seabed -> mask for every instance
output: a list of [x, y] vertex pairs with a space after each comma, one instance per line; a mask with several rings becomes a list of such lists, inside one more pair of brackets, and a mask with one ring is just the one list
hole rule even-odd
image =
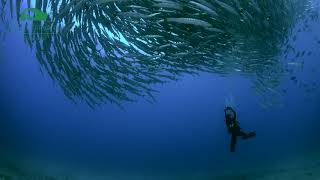
[[25, 168], [17, 166], [13, 163], [8, 161], [2, 161], [0, 164], [0, 180], [14, 180], [18, 179], [35, 180], [84, 180], [88, 179], [93, 180], [101, 180], [105, 179], [112, 180], [320, 180], [320, 153], [314, 153], [312, 154], [308, 154], [304, 156], [293, 158], [286, 162], [279, 162], [275, 165], [268, 167], [267, 165], [263, 168], [254, 168], [254, 164], [252, 168], [251, 168], [234, 170], [225, 170], [225, 172], [220, 172], [182, 173], [170, 173], [152, 172], [141, 172], [137, 173], [133, 172], [117, 172], [113, 171], [105, 172], [86, 169], [68, 166], [56, 163], [51, 163], [43, 162], [42, 164], [38, 162], [25, 162], [24, 165]]

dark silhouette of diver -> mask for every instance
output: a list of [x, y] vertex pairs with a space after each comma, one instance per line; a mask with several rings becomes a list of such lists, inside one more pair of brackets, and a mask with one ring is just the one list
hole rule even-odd
[[235, 146], [237, 142], [237, 137], [241, 135], [242, 139], [247, 139], [253, 137], [257, 136], [256, 135], [255, 131], [247, 133], [241, 130], [239, 123], [236, 119], [236, 113], [231, 107], [227, 106], [224, 110], [225, 114], [225, 118], [227, 129], [228, 127], [228, 132], [232, 135], [231, 139], [230, 150], [231, 152], [235, 152]]

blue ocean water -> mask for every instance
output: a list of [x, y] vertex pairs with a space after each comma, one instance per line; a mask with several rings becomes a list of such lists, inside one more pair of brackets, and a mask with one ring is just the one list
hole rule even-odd
[[[314, 41], [314, 36], [319, 37], [320, 25], [314, 22], [311, 27], [311, 32], [300, 32], [293, 46], [297, 49], [310, 49], [313, 53], [309, 56], [303, 56], [304, 68], [295, 73], [297, 78], [304, 82], [313, 82], [317, 84], [315, 90], [308, 92], [290, 80], [290, 76], [282, 76], [281, 89], [287, 89], [281, 96], [281, 104], [262, 108], [252, 86], [252, 79], [236, 73], [223, 76], [204, 72], [197, 75], [185, 75], [176, 81], [154, 86], [159, 92], [155, 93], [156, 102], [151, 103], [142, 98], [133, 103], [124, 103], [124, 110], [110, 103], [93, 109], [83, 102], [73, 103], [64, 94], [59, 86], [47, 73], [42, 71], [34, 53], [24, 42], [22, 30], [13, 25], [11, 31], [7, 33], [0, 55], [0, 119], [0, 165], [19, 174], [43, 174], [73, 177], [80, 179], [96, 179], [111, 176], [133, 179], [182, 178], [199, 176], [198, 179], [208, 179], [213, 176], [227, 173], [236, 174], [240, 172], [265, 172], [267, 168], [273, 170], [296, 168], [307, 168], [319, 165], [320, 159], [319, 133], [320, 128], [319, 115], [320, 90], [319, 90], [320, 44]], [[223, 109], [231, 96], [241, 125], [244, 130], [254, 130], [258, 133], [255, 138], [243, 141], [239, 139], [235, 154], [229, 151], [230, 137], [225, 126]], [[317, 179], [316, 170], [310, 178]], [[299, 29], [302, 24], [297, 24], [295, 29]]]

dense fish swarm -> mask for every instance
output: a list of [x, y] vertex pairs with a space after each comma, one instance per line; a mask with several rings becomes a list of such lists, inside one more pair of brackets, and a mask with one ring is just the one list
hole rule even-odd
[[[285, 72], [279, 59], [283, 54], [283, 47], [288, 43], [288, 39], [295, 24], [304, 12], [307, 1], [301, 0], [270, 0], [266, 1], [252, 0], [63, 0], [59, 1], [43, 0], [37, 0], [35, 7], [49, 14], [49, 18], [44, 22], [21, 22], [19, 18], [21, 11], [21, 0], [16, 0], [15, 5], [17, 20], [19, 25], [24, 27], [25, 40], [31, 48], [35, 48], [37, 58], [44, 69], [48, 72], [52, 79], [56, 80], [69, 98], [75, 100], [80, 97], [93, 107], [106, 102], [112, 102], [121, 106], [122, 101], [134, 101], [136, 96], [144, 96], [153, 102], [151, 85], [177, 79], [183, 74], [197, 73], [202, 71], [220, 74], [237, 73], [255, 78], [255, 90], [260, 94], [267, 92], [278, 94], [273, 88], [280, 84], [281, 75]], [[12, 0], [9, 2], [11, 17], [14, 11]], [[2, 0], [3, 8], [9, 0]]]

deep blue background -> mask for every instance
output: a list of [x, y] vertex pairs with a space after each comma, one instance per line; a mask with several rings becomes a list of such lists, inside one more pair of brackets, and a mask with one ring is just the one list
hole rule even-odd
[[[319, 153], [320, 107], [320, 94], [319, 89], [308, 94], [289, 80], [290, 76], [284, 76], [281, 87], [289, 90], [283, 97], [283, 107], [277, 106], [266, 109], [262, 109], [258, 104], [258, 99], [253, 90], [251, 80], [236, 74], [231, 74], [224, 77], [215, 74], [201, 73], [197, 76], [186, 75], [176, 82], [155, 86], [159, 93], [155, 94], [157, 103], [151, 104], [142, 99], [135, 103], [125, 104], [125, 112], [112, 104], [107, 104], [95, 110], [91, 109], [84, 103], [74, 104], [67, 99], [58, 85], [50, 79], [46, 72], [41, 72], [33, 51], [26, 46], [23, 40], [23, 31], [14, 26], [6, 38], [5, 47], [1, 48], [0, 58], [0, 158], [13, 159], [20, 162], [38, 161], [50, 163], [52, 162], [98, 170], [131, 171], [192, 172], [206, 171], [210, 172], [229, 169], [247, 169], [272, 165], [303, 155], [308, 156]], [[315, 81], [319, 83], [319, 62], [320, 56], [319, 45], [313, 41], [320, 31], [319, 25], [314, 25], [313, 32], [300, 33], [298, 40], [294, 43], [297, 48], [313, 50], [313, 54], [302, 59], [305, 63], [304, 71], [297, 71], [297, 77], [303, 81], [309, 82]], [[234, 97], [238, 118], [244, 130], [257, 130], [257, 137], [251, 140], [239, 141], [236, 153], [229, 153], [230, 137], [226, 130], [223, 111], [225, 100], [230, 94]], [[311, 68], [316, 68], [317, 72], [311, 72]]]

